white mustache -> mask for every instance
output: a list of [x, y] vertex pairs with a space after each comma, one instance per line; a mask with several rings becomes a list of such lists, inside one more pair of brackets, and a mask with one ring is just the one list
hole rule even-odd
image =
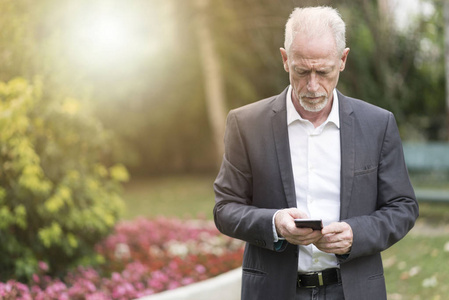
[[306, 97], [307, 98], [311, 98], [326, 97], [327, 95], [322, 93], [318, 94], [314, 93], [307, 93], [303, 94], [300, 94], [301, 99], [302, 98]]

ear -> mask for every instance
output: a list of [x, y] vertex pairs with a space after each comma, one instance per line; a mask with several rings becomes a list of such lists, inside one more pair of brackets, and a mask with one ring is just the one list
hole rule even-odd
[[287, 52], [284, 48], [280, 48], [280, 50], [283, 62], [283, 65], [286, 72], [289, 72], [288, 57]]
[[350, 49], [351, 48], [348, 48], [344, 49], [341, 59], [340, 72], [342, 72], [345, 68], [346, 63], [347, 59]]

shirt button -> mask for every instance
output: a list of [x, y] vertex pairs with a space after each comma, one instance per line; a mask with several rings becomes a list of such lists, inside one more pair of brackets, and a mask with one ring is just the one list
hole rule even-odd
[[313, 263], [318, 263], [320, 261], [317, 259], [312, 260], [315, 262]]

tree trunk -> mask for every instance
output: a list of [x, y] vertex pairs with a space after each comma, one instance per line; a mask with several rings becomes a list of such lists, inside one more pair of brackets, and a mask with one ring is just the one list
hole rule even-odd
[[445, 65], [445, 69], [446, 89], [446, 140], [448, 140], [449, 142], [449, 1], [443, 1], [443, 7], [444, 29], [444, 43]]
[[223, 141], [226, 114], [225, 107], [225, 93], [223, 77], [221, 71], [219, 58], [213, 40], [210, 21], [208, 17], [207, 8], [209, 4], [210, 0], [193, 0], [198, 12], [196, 22], [196, 32], [198, 39], [201, 63], [203, 71], [205, 92], [207, 110], [209, 122], [211, 126], [215, 148], [217, 167], [220, 163], [224, 152]]

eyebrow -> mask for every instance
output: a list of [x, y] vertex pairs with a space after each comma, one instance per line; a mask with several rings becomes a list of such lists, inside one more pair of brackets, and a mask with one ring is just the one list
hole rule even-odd
[[325, 67], [316, 69], [317, 72], [329, 72], [333, 71], [335, 67], [333, 66], [328, 66], [330, 67]]
[[[334, 70], [335, 66], [324, 66], [326, 67], [316, 68], [315, 67], [315, 71], [318, 72], [332, 72], [330, 71]], [[300, 67], [299, 66], [295, 66], [294, 69], [295, 71], [300, 72], [310, 72], [311, 70], [312, 69]]]

